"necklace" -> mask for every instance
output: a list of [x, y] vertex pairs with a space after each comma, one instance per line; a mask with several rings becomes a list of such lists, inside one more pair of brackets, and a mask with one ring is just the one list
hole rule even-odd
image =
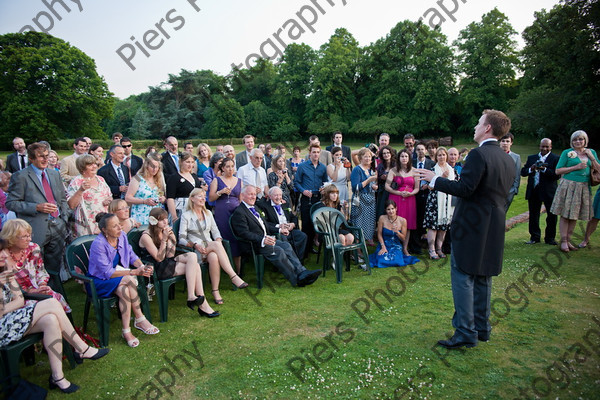
[[11, 257], [15, 263], [18, 269], [18, 264], [22, 264], [24, 259], [26, 255], [26, 254], [23, 249], [19, 251], [20, 255], [19, 259], [16, 258], [14, 253], [10, 250], [9, 251]]
[[398, 216], [396, 216], [396, 218], [392, 221], [389, 216], [387, 218], [389, 222], [393, 225], [395, 225], [396, 221], [398, 220]]

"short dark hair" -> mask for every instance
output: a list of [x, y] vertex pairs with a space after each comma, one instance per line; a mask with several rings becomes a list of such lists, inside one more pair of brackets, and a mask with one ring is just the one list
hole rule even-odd
[[415, 140], [415, 136], [412, 134], [409, 133], [404, 135], [403, 140], [411, 139]]
[[130, 138], [128, 137], [122, 137], [120, 140], [121, 145], [123, 142], [127, 142], [131, 143], [132, 142]]
[[75, 146], [78, 145], [79, 142], [86, 142], [87, 145], [87, 142], [84, 137], [79, 137], [73, 140], [75, 141], [73, 143]]
[[509, 139], [512, 141], [510, 142], [514, 142], [514, 135], [510, 132], [509, 132], [503, 136], [500, 140]]
[[123, 137], [122, 133], [118, 132], [114, 132], [116, 133], [113, 133], [112, 138], [113, 139], [117, 137], [123, 138], [121, 137]]
[[113, 153], [115, 149], [119, 147], [122, 148], [124, 147], [119, 144], [114, 144], [116, 145], [111, 146], [109, 150], [109, 153]]

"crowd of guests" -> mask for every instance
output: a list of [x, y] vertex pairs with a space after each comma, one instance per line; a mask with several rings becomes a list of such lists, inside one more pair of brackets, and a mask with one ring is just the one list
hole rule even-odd
[[[367, 256], [372, 266], [385, 267], [409, 265], [420, 261], [410, 253], [421, 254], [424, 247], [431, 259], [445, 258], [451, 249], [448, 233], [458, 199], [439, 191], [419, 177], [418, 169], [427, 169], [448, 180], [460, 180], [463, 163], [468, 161], [468, 151], [442, 147], [435, 140], [417, 141], [413, 135], [405, 134], [403, 147], [396, 152], [387, 133], [380, 134], [378, 142], [352, 152], [343, 142], [342, 132], [334, 132], [331, 145], [323, 149], [317, 136], [310, 136], [306, 158], [298, 146], [287, 156], [285, 146], [256, 145], [254, 136], [243, 137], [244, 149], [237, 155], [231, 145], [211, 147], [205, 143], [185, 143], [183, 153], [175, 136], [166, 138], [162, 154], [152, 146], [140, 157], [134, 154], [131, 140], [116, 133], [105, 158], [103, 147], [84, 137], [73, 140], [73, 153], [61, 160], [45, 141], [28, 145], [19, 137], [12, 142], [16, 152], [8, 156], [6, 170], [0, 173], [1, 252], [0, 259], [3, 305], [2, 324], [18, 323], [20, 330], [0, 337], [0, 346], [39, 330], [55, 336], [73, 329], [67, 317], [71, 309], [58, 289], [64, 250], [70, 240], [85, 235], [95, 235], [88, 273], [102, 298], [117, 295], [122, 316], [122, 337], [131, 348], [141, 344], [130, 328], [130, 314], [134, 314], [134, 328], [152, 336], [160, 331], [143, 316], [136, 293], [138, 279], [151, 277], [155, 268], [159, 279], [185, 274], [187, 289], [187, 307], [208, 318], [221, 315], [211, 307], [204, 292], [200, 263], [208, 263], [213, 303], [222, 305], [225, 301], [219, 290], [221, 271], [225, 272], [234, 285], [242, 289], [249, 285], [241, 278], [241, 256], [253, 250], [272, 262], [293, 286], [306, 286], [315, 283], [322, 271], [305, 269], [306, 256], [317, 251], [319, 243], [310, 215], [319, 206], [338, 209], [347, 218], [338, 235], [340, 245], [350, 245], [357, 239], [348, 227], [360, 227], [368, 245], [377, 246], [373, 254], [359, 254], [355, 262], [364, 268]], [[531, 245], [541, 241], [539, 222], [541, 204], [545, 205], [547, 213], [544, 242], [555, 245], [557, 215], [560, 216], [560, 250], [567, 252], [586, 247], [600, 219], [600, 201], [598, 193], [592, 203], [590, 182], [593, 168], [600, 169], [596, 152], [588, 148], [588, 136], [581, 130], [571, 135], [571, 147], [558, 156], [553, 154], [550, 139], [540, 141], [540, 154], [529, 156], [523, 168], [519, 156], [511, 151], [514, 138], [509, 132], [499, 143], [515, 164], [514, 184], [506, 201], [506, 211], [518, 190], [521, 176], [528, 176], [526, 196], [529, 203]], [[56, 360], [51, 360], [50, 386], [73, 392], [77, 387], [66, 380]], [[589, 221], [584, 240], [576, 247], [571, 241], [576, 220]], [[144, 254], [135, 254], [126, 233], [141, 226], [146, 227], [138, 244]], [[87, 348], [71, 337], [79, 358], [99, 358], [106, 353]], [[25, 301], [13, 285], [28, 293], [47, 295], [48, 300]], [[53, 315], [54, 323], [47, 326], [44, 315]], [[145, 265], [139, 256], [155, 261]], [[232, 262], [225, 248], [231, 249]]]

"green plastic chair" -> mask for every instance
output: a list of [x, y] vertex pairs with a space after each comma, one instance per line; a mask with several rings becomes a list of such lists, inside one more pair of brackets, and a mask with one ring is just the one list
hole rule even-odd
[[[362, 229], [349, 224], [341, 212], [333, 208], [327, 207], [323, 207], [313, 212], [312, 218], [316, 233], [321, 234], [324, 240], [324, 261], [323, 276], [325, 276], [327, 266], [331, 264], [331, 257], [336, 266], [335, 270], [338, 284], [342, 282], [342, 264], [344, 253], [361, 249], [365, 260], [369, 276], [371, 272], [366, 244], [364, 238]], [[355, 243], [343, 247], [339, 242], [339, 231], [341, 224], [355, 236]], [[346, 271], [350, 271], [350, 260], [349, 254], [345, 257]]]
[[[72, 276], [87, 283], [87, 293], [84, 314], [83, 329], [86, 333], [90, 307], [92, 304], [96, 315], [96, 321], [99, 334], [100, 347], [107, 347], [109, 340], [110, 315], [112, 305], [117, 303], [118, 300], [116, 295], [106, 298], [99, 298], [92, 278], [87, 276], [91, 243], [92, 244], [97, 235], [87, 235], [75, 239], [66, 249], [66, 258], [69, 269]], [[143, 280], [139, 278], [138, 283], [138, 292], [143, 313], [150, 322], [152, 322], [146, 289]]]
[[[229, 222], [230, 229], [233, 235], [238, 242], [246, 243], [250, 245], [252, 257], [254, 263], [256, 275], [257, 285], [257, 289], [262, 289], [263, 285], [264, 277], [264, 270], [265, 260], [264, 256], [255, 251], [253, 243], [245, 240], [239, 237], [235, 232], [232, 226], [231, 221], [231, 215]], [[246, 257], [242, 256], [241, 264], [242, 268], [247, 259]]]

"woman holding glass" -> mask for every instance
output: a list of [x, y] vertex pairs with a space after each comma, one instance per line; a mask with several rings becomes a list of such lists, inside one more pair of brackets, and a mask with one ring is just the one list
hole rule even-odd
[[125, 201], [131, 205], [131, 217], [143, 225], [147, 225], [150, 210], [160, 204], [165, 202], [166, 199], [164, 195], [165, 191], [164, 179], [162, 171], [162, 167], [161, 156], [155, 152], [152, 152], [147, 155], [141, 168], [135, 176], [131, 180], [125, 196]]
[[351, 219], [351, 224], [362, 228], [367, 245], [374, 245], [373, 239], [375, 230], [376, 210], [375, 197], [377, 174], [372, 168], [373, 153], [367, 148], [362, 148], [357, 155], [359, 163], [353, 170], [351, 174], [351, 182], [353, 194], [352, 200]]
[[333, 147], [331, 151], [333, 162], [327, 166], [327, 174], [332, 184], [338, 189], [339, 195], [339, 204], [340, 202], [342, 212], [347, 216], [347, 204], [349, 196], [348, 191], [348, 184], [351, 174], [351, 165], [350, 161], [344, 158], [341, 147]]
[[271, 167], [272, 172], [270, 172], [267, 179], [269, 188], [276, 186], [282, 190], [282, 194], [284, 202], [291, 206], [291, 198], [290, 193], [292, 189], [293, 191], [291, 180], [288, 173], [286, 166], [286, 161], [284, 156], [280, 155], [276, 155], [276, 156], [272, 158]]
[[169, 176], [166, 183], [167, 208], [169, 212], [172, 222], [176, 221], [186, 207], [190, 192], [195, 188], [200, 188], [203, 183], [196, 174], [192, 172], [195, 165], [195, 161], [192, 154], [184, 151], [179, 157], [179, 172]]
[[389, 193], [386, 189], [385, 184], [390, 170], [396, 166], [396, 152], [391, 146], [382, 146], [379, 150], [378, 155], [379, 163], [377, 166], [377, 181], [378, 189], [376, 195], [376, 217], [378, 218], [382, 215], [386, 214], [385, 204], [389, 197]]

